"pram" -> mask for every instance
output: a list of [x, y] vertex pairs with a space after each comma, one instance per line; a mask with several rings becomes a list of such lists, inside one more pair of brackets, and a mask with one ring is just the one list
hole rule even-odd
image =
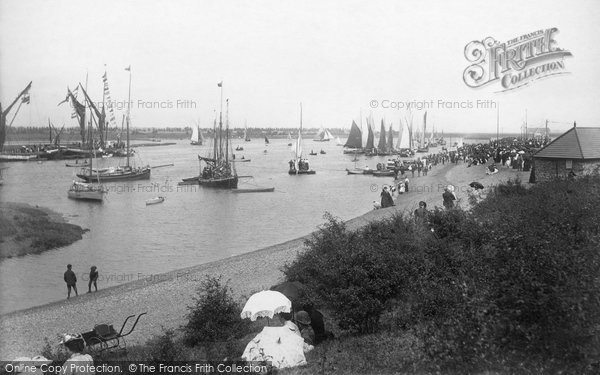
[[[103, 351], [112, 349], [119, 350], [126, 350], [126, 344], [125, 337], [133, 332], [140, 318], [148, 312], [144, 312], [138, 315], [131, 315], [126, 318], [118, 332], [114, 329], [113, 325], [105, 324], [99, 324], [94, 326], [93, 330], [81, 334], [89, 351], [93, 353], [99, 353]], [[125, 327], [128, 321], [134, 317], [136, 318], [133, 324], [127, 333], [123, 333]]]

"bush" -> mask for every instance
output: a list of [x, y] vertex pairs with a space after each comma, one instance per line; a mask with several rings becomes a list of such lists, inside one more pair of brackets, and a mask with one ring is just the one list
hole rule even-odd
[[[317, 294], [316, 299], [333, 310], [341, 328], [361, 333], [373, 332], [377, 330], [380, 316], [390, 305], [392, 298], [396, 296], [407, 280], [404, 271], [404, 263], [411, 260], [403, 257], [398, 247], [405, 247], [405, 255], [412, 246], [401, 233], [412, 226], [406, 222], [402, 216], [397, 216], [390, 222], [374, 223], [355, 233], [346, 231], [345, 224], [326, 213], [327, 223], [306, 242], [307, 250], [298, 256], [292, 264], [286, 265], [284, 272], [288, 280], [300, 281]], [[396, 228], [390, 231], [390, 226]]]
[[249, 323], [240, 317], [241, 311], [241, 307], [234, 300], [232, 296], [232, 292], [227, 283], [223, 285], [221, 281], [221, 277], [218, 278], [207, 276], [205, 280], [202, 282], [198, 292], [198, 296], [195, 300], [195, 305], [189, 307], [188, 322], [183, 328], [185, 345], [195, 346], [200, 344], [231, 340], [243, 336], [248, 331]]
[[175, 332], [171, 329], [165, 330], [163, 327], [163, 334], [151, 338], [146, 344], [148, 351], [148, 358], [145, 360], [158, 364], [158, 363], [171, 362], [177, 360], [179, 351], [175, 342]]
[[534, 372], [571, 368], [585, 369], [587, 365], [599, 359], [600, 301], [600, 218], [600, 177], [590, 177], [579, 180], [542, 183], [528, 190], [518, 180], [499, 186], [469, 212], [458, 210], [432, 210], [428, 226], [421, 225], [401, 216], [375, 223], [355, 232], [348, 232], [343, 223], [327, 215], [328, 223], [306, 242], [306, 250], [284, 269], [288, 280], [298, 280], [312, 289], [322, 304], [331, 309], [342, 328], [361, 333], [377, 331], [382, 316], [393, 316], [394, 322], [386, 322], [386, 326], [411, 330], [422, 344], [427, 371], [460, 372], [515, 369], [525, 363]]

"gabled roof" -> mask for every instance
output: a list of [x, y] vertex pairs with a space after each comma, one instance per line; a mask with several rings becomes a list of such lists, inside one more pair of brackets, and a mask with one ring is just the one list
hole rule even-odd
[[586, 128], [578, 127], [574, 127], [569, 130], [535, 153], [534, 156], [540, 158], [578, 159], [600, 159], [600, 127], [590, 127]]

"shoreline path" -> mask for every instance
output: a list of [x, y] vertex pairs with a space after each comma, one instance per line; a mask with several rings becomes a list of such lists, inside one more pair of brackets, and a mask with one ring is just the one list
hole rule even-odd
[[[144, 343], [153, 336], [161, 333], [163, 328], [176, 328], [185, 322], [185, 316], [196, 294], [199, 283], [207, 275], [215, 276], [222, 275], [224, 280], [228, 280], [237, 300], [254, 292], [269, 288], [283, 279], [282, 267], [293, 260], [297, 253], [303, 250], [305, 239], [309, 238], [310, 234], [299, 238], [252, 252], [171, 272], [109, 288], [90, 294], [83, 294], [79, 297], [13, 312], [0, 316], [0, 360], [12, 360], [20, 356], [32, 356], [40, 354], [45, 337], [58, 344], [58, 337], [61, 333], [90, 331], [94, 325], [103, 323], [114, 324], [117, 330], [127, 316], [147, 311], [148, 315], [142, 317], [136, 329], [128, 339], [129, 344]], [[451, 183], [456, 187], [457, 196], [463, 207], [467, 207], [468, 195], [466, 190], [470, 181], [479, 181], [487, 187], [518, 177], [526, 182], [529, 174], [502, 167], [500, 173], [489, 176], [485, 174], [485, 166], [473, 166], [468, 169], [464, 163], [436, 165], [426, 176], [412, 178], [410, 173], [405, 174], [409, 179], [409, 193], [394, 196], [396, 207], [370, 211], [346, 222], [348, 230], [355, 230], [373, 221], [389, 217], [397, 212], [411, 213], [422, 199], [431, 208], [442, 205], [441, 195], [445, 186]], [[379, 193], [383, 185], [392, 183], [390, 178], [374, 178], [372, 187], [375, 191], [372, 196], [365, 195], [364, 199], [379, 199]], [[348, 176], [348, 178], [365, 178], [365, 176]]]

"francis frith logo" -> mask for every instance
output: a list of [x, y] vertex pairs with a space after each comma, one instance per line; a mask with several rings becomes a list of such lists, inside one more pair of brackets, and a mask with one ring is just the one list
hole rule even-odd
[[491, 37], [486, 38], [481, 41], [473, 41], [466, 45], [464, 52], [465, 58], [472, 64], [464, 70], [463, 79], [466, 85], [473, 88], [479, 88], [497, 81], [501, 87], [500, 91], [506, 91], [522, 87], [538, 79], [564, 74], [568, 74], [565, 65], [564, 58], [572, 56], [570, 51], [559, 48], [555, 38], [558, 31], [557, 27], [543, 30], [538, 30], [512, 39], [502, 43]]

